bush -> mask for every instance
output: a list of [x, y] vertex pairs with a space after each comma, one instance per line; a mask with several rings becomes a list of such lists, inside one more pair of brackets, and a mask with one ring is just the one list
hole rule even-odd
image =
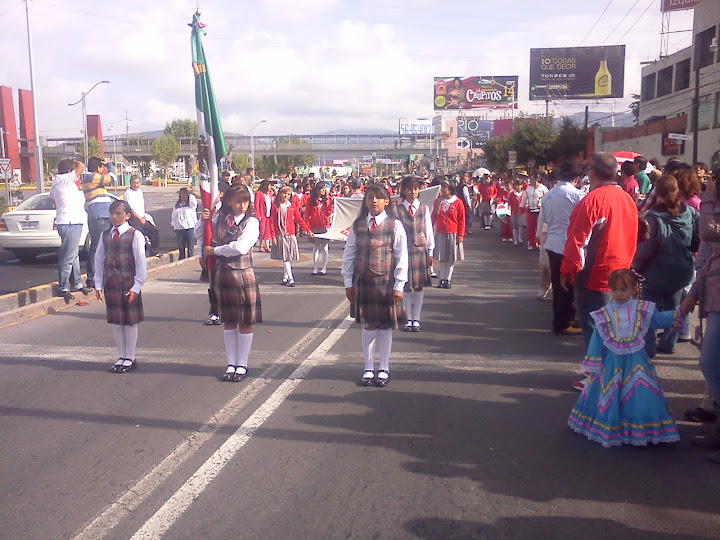
[[5, 196], [0, 196], [0, 215], [1, 215], [8, 211], [9, 206], [8, 205]]

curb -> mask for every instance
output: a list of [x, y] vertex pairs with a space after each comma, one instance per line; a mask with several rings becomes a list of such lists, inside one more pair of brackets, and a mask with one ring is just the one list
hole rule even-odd
[[[48, 314], [55, 313], [74, 306], [75, 302], [68, 303], [62, 298], [54, 296], [57, 283], [51, 283], [0, 296], [0, 329], [34, 319]], [[178, 269], [192, 260], [197, 266], [197, 255], [183, 260], [178, 260], [179, 252], [175, 250], [164, 254], [160, 257], [147, 257], [148, 275], [148, 281], [155, 279]], [[93, 293], [85, 296], [77, 292], [72, 294], [76, 301], [96, 301]]]

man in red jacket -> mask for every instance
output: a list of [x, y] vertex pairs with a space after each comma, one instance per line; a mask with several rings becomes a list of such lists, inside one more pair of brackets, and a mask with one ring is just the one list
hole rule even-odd
[[590, 193], [577, 204], [570, 216], [561, 269], [561, 284], [565, 289], [574, 282], [577, 309], [587, 348], [593, 330], [591, 312], [601, 308], [611, 300], [607, 279], [610, 273], [617, 269], [630, 267], [635, 251], [637, 240], [637, 210], [631, 196], [617, 185], [617, 162], [615, 157], [608, 153], [598, 153], [593, 156], [589, 169]]

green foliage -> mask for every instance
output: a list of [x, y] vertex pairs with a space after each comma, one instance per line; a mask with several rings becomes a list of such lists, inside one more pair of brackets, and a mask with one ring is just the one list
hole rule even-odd
[[234, 156], [232, 163], [232, 170], [236, 172], [236, 173], [240, 172], [244, 174], [246, 170], [249, 166], [250, 160], [248, 154], [238, 154]]
[[[281, 174], [288, 174], [292, 167], [310, 166], [316, 161], [316, 157], [312, 155], [301, 154], [293, 155], [259, 156], [255, 154], [255, 165], [257, 173], [261, 176], [267, 176]], [[281, 137], [274, 140], [274, 145], [276, 149], [302, 150], [311, 148], [311, 144], [301, 138], [289, 136], [290, 137]]]
[[640, 107], [640, 98], [641, 98], [640, 94], [631, 94], [632, 101], [628, 107], [631, 111], [635, 119], [635, 125], [638, 125], [639, 121]]
[[554, 159], [557, 163], [559, 157], [563, 161], [572, 158], [585, 151], [586, 147], [587, 135], [585, 129], [581, 128], [570, 119], [564, 118], [553, 146]]
[[5, 196], [0, 196], [0, 215], [1, 215], [8, 211], [9, 206], [8, 205]]
[[172, 135], [165, 133], [164, 135], [153, 142], [153, 156], [157, 162], [163, 166], [165, 170], [165, 178], [169, 176], [169, 165], [176, 160], [180, 151], [180, 145]]
[[97, 138], [93, 137], [88, 137], [87, 141], [88, 149], [88, 155], [85, 154], [84, 142], [81, 139], [76, 145], [76, 153], [79, 159], [85, 163], [87, 163], [88, 157], [100, 157], [101, 151], [101, 146], [100, 142]]
[[198, 129], [196, 120], [186, 119], [174, 119], [172, 122], [168, 123], [164, 129], [164, 134], [171, 135], [176, 139], [187, 138], [192, 138], [197, 139], [198, 135]]

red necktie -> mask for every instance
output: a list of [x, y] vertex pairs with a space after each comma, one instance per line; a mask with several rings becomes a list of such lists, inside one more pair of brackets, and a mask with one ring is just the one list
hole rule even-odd
[[112, 234], [112, 241], [115, 242], [119, 237], [119, 232], [117, 228], [114, 228]]
[[371, 232], [375, 230], [377, 228], [377, 224], [375, 219], [373, 216], [371, 219], [370, 229], [369, 229]]
[[413, 205], [411, 204], [408, 209], [410, 217], [414, 217], [415, 210], [414, 209]]

